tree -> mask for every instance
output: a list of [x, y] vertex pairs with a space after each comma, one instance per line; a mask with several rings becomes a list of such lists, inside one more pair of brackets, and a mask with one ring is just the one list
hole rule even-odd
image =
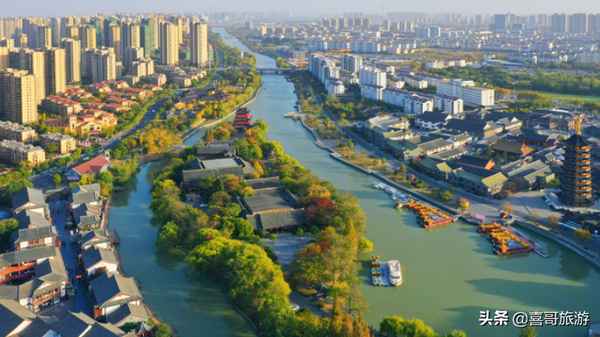
[[93, 175], [89, 174], [85, 174], [81, 176], [79, 182], [82, 185], [86, 185], [91, 184], [95, 182], [95, 178]]
[[173, 332], [171, 328], [167, 325], [163, 323], [158, 323], [154, 328], [154, 336], [157, 337], [171, 337], [173, 336]]
[[430, 327], [420, 320], [416, 319], [407, 320], [399, 316], [391, 316], [383, 319], [380, 324], [380, 332], [382, 336], [389, 337], [438, 337], [437, 333]]
[[529, 326], [524, 328], [520, 331], [519, 337], [537, 337], [537, 332], [534, 327]]
[[559, 226], [559, 222], [560, 224], [561, 217], [558, 215], [553, 214], [553, 215], [548, 216], [547, 221], [548, 225], [553, 229], [557, 229]]
[[511, 214], [513, 210], [513, 207], [511, 203], [507, 202], [504, 202], [502, 206], [502, 210], [507, 214]]
[[373, 251], [374, 247], [374, 246], [373, 242], [363, 237], [362, 236], [359, 242], [359, 251], [362, 253], [368, 253]]
[[469, 210], [470, 206], [470, 202], [467, 198], [461, 197], [458, 200], [458, 208], [463, 212], [465, 212]]
[[467, 337], [467, 335], [464, 331], [460, 330], [454, 330], [448, 334], [447, 337]]
[[582, 228], [578, 228], [575, 232], [576, 237], [584, 241], [588, 241], [592, 239], [592, 233], [587, 229]]
[[444, 202], [448, 202], [452, 199], [454, 195], [452, 191], [448, 190], [444, 190], [439, 194], [440, 200]]
[[59, 173], [55, 173], [53, 176], [53, 181], [56, 188], [57, 186], [57, 188], [61, 185], [62, 181], [62, 177]]
[[111, 195], [113, 187], [113, 180], [114, 180], [113, 176], [110, 171], [105, 171], [98, 174], [98, 182], [100, 183], [101, 191], [102, 196], [107, 197]]
[[2, 252], [9, 248], [12, 242], [11, 238], [14, 233], [18, 230], [19, 226], [18, 221], [13, 218], [10, 219], [0, 220], [0, 252]]

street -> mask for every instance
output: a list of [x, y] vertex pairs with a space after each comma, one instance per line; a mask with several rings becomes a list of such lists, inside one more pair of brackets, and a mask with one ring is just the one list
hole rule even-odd
[[61, 246], [61, 253], [63, 257], [65, 265], [69, 275], [70, 282], [74, 291], [74, 296], [70, 297], [66, 304], [69, 310], [75, 312], [84, 312], [91, 316], [92, 310], [92, 306], [89, 292], [84, 282], [77, 280], [76, 275], [79, 273], [78, 268], [78, 255], [79, 245], [77, 241], [77, 236], [73, 236], [66, 228], [69, 221], [69, 217], [68, 202], [64, 200], [59, 200], [49, 203], [50, 210], [52, 218], [52, 222], [62, 243]]

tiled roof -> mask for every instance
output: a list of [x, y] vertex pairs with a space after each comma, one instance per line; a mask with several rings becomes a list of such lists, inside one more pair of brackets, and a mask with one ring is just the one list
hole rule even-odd
[[96, 174], [109, 165], [110, 161], [105, 155], [100, 155], [93, 158], [88, 161], [74, 167], [73, 170], [80, 175], [89, 174]]

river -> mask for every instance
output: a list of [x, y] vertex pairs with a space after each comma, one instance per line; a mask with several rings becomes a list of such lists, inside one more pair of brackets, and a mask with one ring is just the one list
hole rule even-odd
[[[398, 258], [403, 265], [404, 285], [399, 288], [375, 288], [367, 284], [367, 275], [362, 273], [363, 289], [368, 307], [365, 318], [375, 326], [386, 315], [398, 314], [408, 318], [420, 318], [440, 331], [446, 332], [454, 328], [464, 329], [473, 337], [504, 337], [517, 336], [519, 332], [507, 327], [478, 327], [479, 310], [538, 311], [589, 311], [592, 320], [600, 320], [600, 273], [573, 253], [541, 238], [535, 238], [547, 244], [550, 258], [542, 258], [534, 254], [522, 257], [500, 258], [492, 254], [490, 244], [475, 232], [474, 227], [460, 223], [438, 231], [426, 231], [419, 227], [411, 213], [394, 210], [388, 196], [371, 188], [373, 179], [331, 159], [327, 153], [317, 148], [307, 132], [295, 122], [283, 117], [286, 112], [293, 111], [296, 100], [292, 84], [280, 75], [264, 75], [262, 90], [248, 107], [256, 116], [269, 122], [269, 137], [281, 142], [287, 151], [318, 176], [331, 182], [340, 189], [355, 194], [368, 216], [367, 236], [375, 243], [376, 253], [384, 258]], [[110, 224], [121, 236], [120, 254], [125, 272], [139, 281], [146, 302], [160, 319], [174, 326], [181, 337], [210, 336], [252, 336], [247, 324], [235, 313], [218, 287], [209, 281], [189, 276], [183, 265], [160, 257], [155, 251], [156, 229], [151, 223], [149, 172], [156, 166], [146, 164], [140, 171], [132, 188], [115, 194]], [[543, 337], [578, 337], [586, 335], [583, 328], [546, 328], [541, 330]], [[256, 54], [258, 68], [271, 68], [275, 66], [274, 59]], [[229, 44], [250, 53], [239, 41], [222, 30], [217, 30]], [[199, 138], [190, 137], [188, 145]]]

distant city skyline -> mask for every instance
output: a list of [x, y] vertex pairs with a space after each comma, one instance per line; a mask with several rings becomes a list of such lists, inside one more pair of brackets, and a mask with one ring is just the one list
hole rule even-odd
[[511, 12], [517, 14], [565, 12], [563, 13], [588, 12], [600, 12], [600, 1], [590, 0], [574, 0], [567, 2], [536, 0], [529, 1], [515, 0], [495, 0], [491, 1], [461, 0], [449, 2], [442, 2], [438, 0], [424, 0], [406, 3], [400, 1], [384, 0], [369, 1], [347, 0], [308, 0], [301, 3], [288, 1], [268, 0], [243, 1], [237, 0], [209, 0], [200, 2], [192, 0], [155, 0], [150, 3], [144, 0], [110, 0], [86, 2], [78, 2], [76, 6], [69, 0], [56, 0], [51, 2], [39, 0], [32, 0], [20, 2], [4, 4], [1, 16], [50, 16], [73, 15], [90, 15], [98, 13], [133, 12], [171, 12], [175, 13], [190, 12], [246, 11], [251, 12], [278, 12], [299, 15], [340, 14], [347, 12], [363, 12], [373, 14], [393, 12], [455, 13], [474, 14], [478, 13], [487, 14]]

